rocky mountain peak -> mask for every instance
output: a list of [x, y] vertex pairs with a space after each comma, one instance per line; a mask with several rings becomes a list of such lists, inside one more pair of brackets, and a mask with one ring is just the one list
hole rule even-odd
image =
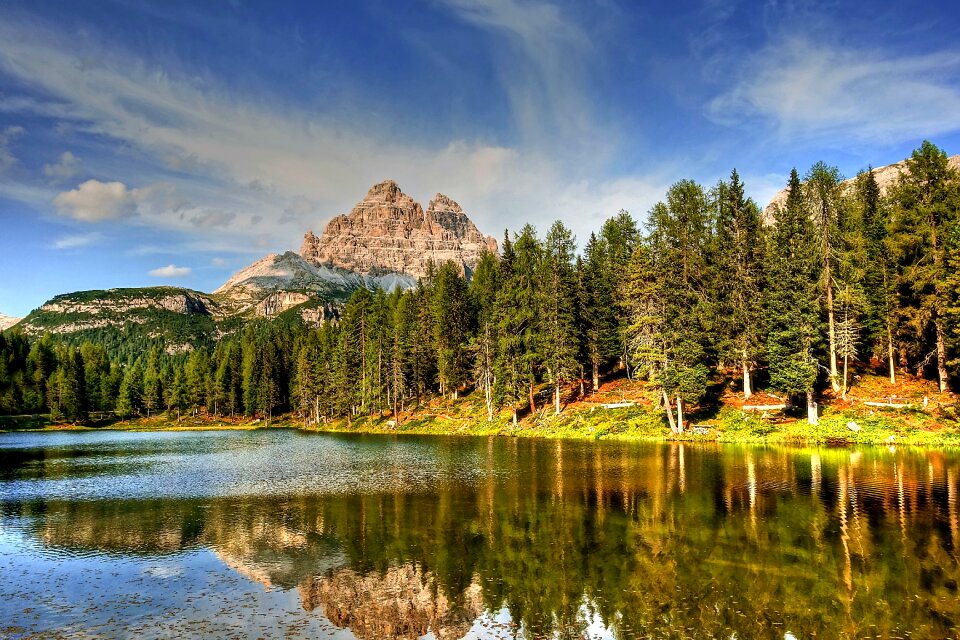
[[300, 255], [314, 265], [342, 268], [363, 275], [402, 274], [416, 278], [427, 274], [429, 263], [439, 264], [452, 259], [464, 273], [471, 273], [484, 250], [497, 251], [496, 240], [482, 234], [456, 201], [440, 193], [430, 201], [426, 212], [392, 180], [386, 180], [373, 186], [349, 214], [339, 215], [330, 221], [320, 237], [309, 231], [305, 236]]

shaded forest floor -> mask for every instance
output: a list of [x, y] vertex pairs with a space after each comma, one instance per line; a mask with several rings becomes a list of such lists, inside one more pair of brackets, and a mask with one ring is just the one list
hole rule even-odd
[[[0, 429], [39, 429], [208, 430], [275, 428], [305, 428], [313, 431], [453, 435], [497, 435], [523, 437], [664, 441], [671, 440], [758, 443], [897, 444], [928, 446], [960, 446], [960, 427], [956, 394], [938, 392], [935, 383], [904, 375], [892, 386], [886, 377], [860, 372], [844, 400], [828, 390], [821, 394], [821, 424], [812, 427], [805, 421], [805, 409], [752, 410], [748, 407], [785, 404], [785, 398], [763, 392], [757, 393], [745, 403], [742, 393], [721, 382], [714, 385], [701, 405], [688, 409], [685, 433], [672, 434], [656, 396], [644, 383], [617, 376], [604, 381], [597, 393], [582, 392], [579, 383], [569, 385], [564, 392], [561, 414], [555, 416], [551, 388], [538, 388], [536, 412], [523, 406], [518, 425], [514, 427], [509, 409], [499, 411], [489, 422], [481, 392], [466, 392], [457, 399], [435, 398], [414, 409], [401, 411], [398, 422], [391, 413], [376, 414], [305, 426], [303, 418], [290, 414], [274, 418], [269, 425], [262, 419], [216, 417], [203, 414], [178, 416], [165, 414], [120, 421], [108, 420], [83, 424], [52, 424], [43, 416], [0, 417]], [[887, 403], [895, 406], [871, 406], [866, 403]]]

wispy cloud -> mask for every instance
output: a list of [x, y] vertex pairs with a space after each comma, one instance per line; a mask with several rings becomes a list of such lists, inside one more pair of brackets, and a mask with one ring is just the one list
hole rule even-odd
[[55, 180], [71, 178], [79, 172], [80, 161], [71, 151], [63, 151], [57, 163], [44, 164], [43, 169], [44, 175]]
[[521, 135], [538, 145], [545, 146], [563, 140], [563, 144], [582, 144], [592, 139], [596, 144], [600, 128], [593, 115], [586, 85], [587, 63], [594, 53], [591, 40], [574, 18], [567, 16], [556, 3], [540, 0], [441, 0], [443, 4], [461, 19], [489, 32], [497, 37], [491, 49], [498, 64], [501, 81], [508, 96]]
[[817, 41], [808, 37], [793, 37], [780, 40], [756, 52], [733, 87], [712, 100], [707, 113], [719, 123], [756, 127], [757, 119], [770, 126], [782, 140], [843, 144], [852, 139], [872, 143], [892, 143], [924, 136], [932, 136], [960, 129], [956, 114], [960, 112], [960, 50], [916, 55], [895, 55], [876, 50], [859, 50]]
[[53, 245], [54, 248], [60, 250], [73, 249], [87, 246], [96, 243], [102, 239], [102, 235], [98, 232], [85, 233], [69, 235], [58, 238]]
[[[482, 229], [498, 234], [505, 227], [516, 227], [517, 215], [543, 226], [560, 215], [573, 215], [573, 229], [583, 237], [591, 218], [614, 214], [622, 207], [644, 210], [661, 194], [645, 190], [661, 183], [655, 176], [624, 178], [603, 171], [609, 137], [595, 119], [585, 94], [583, 60], [591, 54], [591, 40], [577, 24], [549, 2], [447, 0], [452, 12], [507, 43], [500, 68], [519, 126], [531, 134], [511, 146], [487, 143], [484, 139], [454, 138], [438, 146], [414, 143], [365, 118], [362, 112], [315, 114], [232, 95], [207, 78], [203, 82], [168, 71], [156, 61], [144, 62], [124, 51], [78, 51], [64, 34], [11, 23], [0, 24], [0, 68], [51, 99], [4, 99], [0, 109], [33, 115], [55, 113], [85, 132], [116, 141], [126, 150], [150, 158], [159, 170], [175, 170], [183, 176], [105, 175], [56, 196], [60, 214], [87, 221], [126, 219], [192, 234], [192, 239], [206, 238], [212, 248], [228, 244], [223, 231], [250, 238], [270, 249], [297, 245], [301, 233], [353, 205], [372, 183], [394, 177], [408, 193], [423, 201], [440, 189], [460, 201]], [[159, 179], [172, 181], [176, 196], [146, 198], [131, 186]], [[85, 170], [96, 176], [92, 162], [85, 157]]]
[[192, 269], [188, 267], [182, 267], [171, 264], [169, 265], [157, 268], [150, 271], [147, 274], [153, 277], [172, 278], [179, 278], [191, 275]]

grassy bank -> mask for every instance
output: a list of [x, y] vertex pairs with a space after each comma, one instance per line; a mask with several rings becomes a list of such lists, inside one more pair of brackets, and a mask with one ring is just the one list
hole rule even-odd
[[[0, 417], [0, 430], [72, 430], [115, 429], [133, 431], [244, 430], [268, 428], [298, 428], [310, 431], [353, 433], [460, 435], [643, 441], [712, 441], [730, 443], [805, 444], [857, 444], [935, 446], [960, 446], [960, 426], [954, 397], [938, 393], [929, 384], [918, 380], [905, 380], [892, 387], [881, 378], [865, 377], [845, 400], [825, 396], [819, 425], [812, 426], [804, 419], [779, 411], [745, 411], [743, 398], [727, 390], [718, 392], [712, 404], [694, 408], [684, 434], [673, 434], [668, 427], [663, 410], [656, 407], [653, 396], [643, 383], [618, 380], [607, 382], [597, 394], [580, 395], [579, 388], [570, 387], [560, 415], [554, 415], [553, 404], [541, 404], [534, 414], [527, 409], [515, 427], [509, 411], [500, 411], [489, 421], [480, 394], [468, 394], [455, 400], [437, 398], [413, 411], [402, 412], [398, 422], [390, 415], [370, 415], [305, 426], [301, 417], [287, 414], [271, 420], [270, 424], [258, 419], [213, 417], [201, 414], [180, 417], [164, 414], [128, 420], [81, 424], [53, 424], [44, 416]], [[876, 400], [894, 400], [905, 407], [873, 407], [864, 403]], [[758, 405], [781, 401], [775, 396], [760, 396], [749, 401]]]

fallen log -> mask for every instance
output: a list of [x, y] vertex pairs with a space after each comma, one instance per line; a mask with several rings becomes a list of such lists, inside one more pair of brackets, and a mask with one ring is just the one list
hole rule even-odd
[[602, 407], [606, 409], [611, 409], [629, 407], [634, 406], [638, 403], [630, 401], [626, 401], [618, 403], [601, 404]]
[[898, 409], [914, 407], [916, 405], [909, 403], [876, 402], [874, 401], [865, 401], [862, 403], [866, 406], [886, 408], [894, 408]]
[[785, 404], [777, 404], [773, 405], [745, 405], [741, 408], [745, 411], [770, 411], [783, 410], [788, 406]]

